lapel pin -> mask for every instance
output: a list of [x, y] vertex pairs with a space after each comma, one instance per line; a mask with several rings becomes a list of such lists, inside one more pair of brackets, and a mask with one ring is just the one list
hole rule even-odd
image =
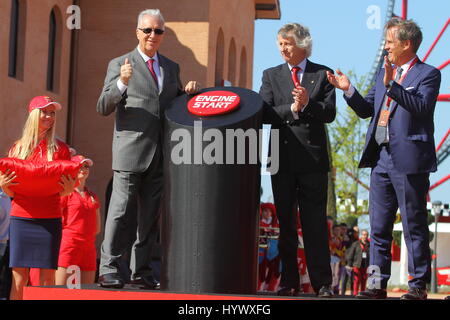
[[312, 85], [314, 82], [314, 80], [312, 80], [311, 83]]

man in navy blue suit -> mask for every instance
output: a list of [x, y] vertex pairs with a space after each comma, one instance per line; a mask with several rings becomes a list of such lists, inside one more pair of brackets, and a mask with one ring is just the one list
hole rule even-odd
[[434, 136], [434, 126], [433, 117], [441, 80], [440, 71], [435, 68], [420, 61], [416, 54], [422, 40], [422, 33], [414, 21], [392, 18], [385, 26], [386, 38], [385, 49], [388, 53], [385, 58], [384, 69], [380, 70], [375, 84], [364, 98], [358, 93], [344, 74], [337, 69], [337, 76], [328, 72], [328, 79], [331, 84], [344, 91], [344, 97], [352, 109], [362, 118], [371, 118], [366, 138], [366, 143], [359, 166], [372, 168], [371, 175], [369, 201], [369, 210], [371, 229], [370, 263], [379, 280], [367, 290], [359, 293], [356, 298], [367, 299], [383, 299], [387, 297], [386, 291], [387, 283], [390, 277], [392, 233], [396, 212], [400, 207], [404, 235], [408, 251], [408, 273], [412, 277], [409, 283], [409, 291], [400, 298], [418, 300], [427, 299], [426, 284], [430, 282], [431, 266], [431, 258], [429, 244], [429, 232], [427, 222], [426, 197], [429, 187], [429, 173], [437, 170]]

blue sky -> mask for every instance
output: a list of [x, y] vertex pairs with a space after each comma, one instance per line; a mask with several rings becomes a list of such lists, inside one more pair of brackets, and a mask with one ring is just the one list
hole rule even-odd
[[[339, 68], [345, 73], [351, 70], [358, 75], [364, 75], [369, 72], [376, 55], [380, 42], [388, 4], [388, 0], [343, 0], [339, 1], [323, 0], [280, 0], [281, 12], [281, 20], [256, 20], [255, 27], [254, 61], [253, 78], [253, 90], [259, 91], [262, 73], [264, 69], [283, 63], [276, 46], [276, 34], [279, 28], [286, 23], [297, 22], [309, 27], [313, 40], [313, 52], [310, 59], [315, 62], [326, 65], [333, 69]], [[424, 39], [418, 53], [420, 59], [424, 56], [450, 16], [450, 0], [408, 0], [408, 18], [415, 20], [422, 29]], [[437, 145], [450, 127], [450, 102], [438, 102], [435, 113], [435, 140]], [[450, 26], [444, 34], [426, 62], [435, 66], [439, 66], [450, 58]], [[430, 193], [432, 201], [440, 200], [446, 203], [450, 203], [450, 180]], [[368, 19], [372, 18], [373, 14], [367, 13], [367, 9], [374, 5], [380, 7], [380, 29], [369, 29], [367, 25]], [[437, 173], [431, 174], [430, 180], [431, 184], [450, 174], [450, 157], [439, 166]], [[450, 65], [442, 71], [442, 80], [440, 92], [450, 94]], [[262, 196], [263, 201], [269, 200], [271, 195], [270, 177], [263, 175], [262, 182], [264, 192]], [[338, 111], [345, 111], [346, 105], [338, 91], [337, 107]], [[402, 0], [396, 0], [394, 14], [401, 15]]]

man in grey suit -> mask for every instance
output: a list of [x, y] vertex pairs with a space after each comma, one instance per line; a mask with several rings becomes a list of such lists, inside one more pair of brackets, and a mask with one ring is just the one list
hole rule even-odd
[[[102, 244], [99, 283], [102, 287], [113, 288], [123, 288], [124, 280], [119, 276], [118, 267], [121, 256], [133, 245], [130, 265], [132, 283], [151, 289], [159, 289], [159, 282], [154, 279], [150, 265], [152, 249], [157, 237], [160, 199], [163, 187], [162, 167], [161, 125], [164, 109], [170, 101], [184, 92], [181, 86], [178, 64], [158, 53], [158, 49], [164, 37], [164, 19], [158, 9], [148, 9], [139, 14], [136, 32], [139, 43], [136, 49], [120, 57], [113, 59], [109, 64], [103, 90], [97, 104], [97, 112], [106, 116], [115, 112], [115, 124], [112, 151], [113, 187], [105, 229], [105, 236]], [[192, 94], [199, 90], [197, 82], [191, 80], [185, 87], [185, 93]], [[137, 239], [133, 244], [133, 237], [135, 232]], [[137, 223], [137, 230], [130, 230]], [[138, 202], [138, 210], [133, 210]]]

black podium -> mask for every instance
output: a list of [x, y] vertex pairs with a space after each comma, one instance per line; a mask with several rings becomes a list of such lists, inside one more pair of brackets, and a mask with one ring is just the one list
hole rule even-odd
[[[239, 106], [232, 112], [209, 116], [200, 116], [192, 114], [187, 107], [188, 103], [194, 96], [184, 95], [177, 98], [165, 112], [164, 131], [164, 210], [161, 233], [162, 246], [161, 289], [174, 292], [249, 294], [256, 294], [259, 225], [260, 169], [259, 158], [255, 164], [255, 148], [259, 152], [259, 131], [262, 127], [262, 114], [263, 102], [259, 95], [250, 90], [234, 87], [204, 89], [198, 94], [213, 95], [217, 90], [230, 92], [240, 97]], [[220, 97], [210, 98], [201, 101], [221, 101]], [[224, 103], [212, 106], [223, 109]], [[234, 138], [234, 146], [230, 143]], [[245, 156], [241, 155], [245, 149]]]

